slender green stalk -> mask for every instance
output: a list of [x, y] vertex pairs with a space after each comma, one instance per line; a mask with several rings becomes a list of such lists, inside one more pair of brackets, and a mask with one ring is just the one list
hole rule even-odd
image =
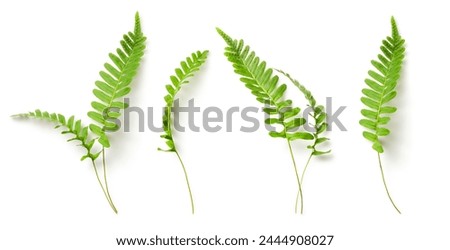
[[[292, 160], [295, 172], [297, 181], [298, 183], [298, 192], [300, 197], [300, 201], [301, 207], [300, 212], [302, 215], [303, 211], [303, 195], [302, 191], [301, 184], [298, 172], [295, 160], [293, 153], [291, 144], [289, 140], [287, 140], [289, 148], [290, 153]], [[296, 210], [297, 212], [297, 209]]]
[[107, 179], [107, 173], [106, 168], [107, 170], [106, 163], [105, 149], [103, 146], [102, 151], [102, 158], [103, 174], [105, 187], [106, 193], [108, 197], [110, 202], [116, 213], [118, 212], [115, 206], [109, 191]]
[[381, 172], [383, 183], [388, 196], [392, 204], [399, 214], [401, 214], [400, 210], [398, 209], [393, 200], [389, 192], [385, 179], [383, 168], [381, 162], [380, 153], [378, 153], [378, 159]]
[[115, 213], [117, 214], [117, 210], [116, 208], [110, 199], [100, 179], [95, 162], [96, 161], [92, 161], [93, 166], [96, 176], [98, 182], [101, 187], [104, 194], [108, 202]]
[[[175, 145], [175, 142], [172, 137], [172, 139], [174, 152], [176, 153], [177, 157], [178, 158], [183, 170], [185, 177], [186, 183], [187, 185], [190, 198], [191, 206], [191, 211], [193, 215], [195, 213], [195, 209], [193, 197], [192, 193], [188, 176], [186, 168], [183, 161], [182, 161], [181, 157], [178, 152]], [[168, 112], [167, 111], [168, 120], [168, 127], [171, 127], [171, 109], [173, 109], [169, 106], [168, 108], [167, 106]]]
[[[303, 185], [303, 181], [306, 170], [308, 166], [313, 155], [313, 153], [311, 153], [309, 157], [302, 173], [300, 184]], [[300, 194], [299, 190], [297, 193], [295, 205], [295, 213], [297, 213], [298, 209], [298, 203], [300, 195]]]
[[[191, 211], [193, 215], [195, 213], [195, 209], [193, 197], [187, 172], [186, 168], [182, 159], [177, 150], [176, 146], [172, 133], [170, 129], [169, 129], [165, 132], [170, 136], [171, 148], [166, 151], [170, 152], [174, 152], [176, 155], [182, 167], [184, 174], [189, 194], [191, 205]], [[172, 124], [171, 117], [172, 108], [169, 104], [166, 108], [167, 108], [166, 114], [167, 118], [167, 128], [171, 128], [171, 122]]]
[[180, 162], [184, 172], [185, 178], [187, 185], [190, 197], [191, 205], [191, 209], [193, 215], [195, 211], [194, 206], [194, 202], [192, 193], [190, 185], [189, 180], [185, 166], [178, 152], [176, 150], [175, 152]]
[[304, 176], [308, 166], [313, 155], [313, 153], [311, 153], [309, 157], [302, 173], [301, 180], [301, 184], [303, 184], [303, 182]]
[[300, 195], [300, 192], [298, 191], [296, 196], [295, 209], [295, 213], [299, 212], [298, 211], [298, 203]]

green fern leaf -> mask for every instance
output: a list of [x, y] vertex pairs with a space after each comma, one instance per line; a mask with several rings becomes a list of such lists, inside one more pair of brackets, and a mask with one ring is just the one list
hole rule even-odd
[[176, 145], [173, 138], [172, 129], [172, 118], [171, 114], [176, 95], [181, 89], [183, 85], [189, 84], [189, 79], [193, 77], [196, 72], [199, 71], [201, 66], [206, 62], [209, 51], [205, 50], [206, 51], [198, 51], [191, 54], [191, 56], [186, 58], [186, 60], [180, 63], [181, 68], [175, 68], [175, 75], [170, 76], [171, 84], [167, 84], [166, 87], [168, 94], [164, 98], [166, 105], [164, 109], [163, 118], [162, 116], [164, 133], [160, 136], [166, 141], [167, 149], [158, 148], [158, 150], [168, 152], [174, 152], [177, 156], [183, 169], [188, 190], [191, 204], [191, 211], [193, 215], [195, 211], [194, 201], [190, 185], [188, 176], [187, 171], [181, 157], [176, 148]]
[[300, 108], [292, 106], [292, 100], [282, 100], [287, 87], [284, 83], [280, 85], [278, 76], [274, 75], [272, 69], [266, 67], [266, 62], [262, 60], [251, 50], [249, 46], [245, 45], [243, 40], [234, 40], [220, 29], [216, 28], [219, 35], [223, 38], [227, 45], [225, 49], [225, 55], [232, 64], [234, 68], [235, 73], [241, 76], [240, 79], [256, 98], [256, 100], [265, 105], [264, 112], [268, 114], [269, 118], [265, 122], [272, 125], [277, 125], [282, 128], [277, 131], [270, 131], [269, 136], [276, 138], [286, 138], [295, 171], [301, 203], [301, 214], [303, 211], [303, 198], [301, 184], [294, 156], [292, 150], [291, 141], [299, 139], [308, 140], [312, 140], [315, 138], [311, 133], [298, 131], [305, 124], [306, 120], [298, 116], [300, 112]]
[[311, 140], [314, 138], [311, 134], [309, 137], [307, 132], [297, 132], [305, 124], [306, 120], [302, 118], [297, 117], [300, 112], [300, 108], [293, 108], [291, 100], [282, 100], [287, 87], [285, 84], [279, 84], [279, 80], [278, 76], [274, 75], [272, 69], [266, 67], [266, 62], [261, 60], [256, 56], [255, 52], [251, 51], [249, 46], [245, 45], [243, 40], [238, 41], [233, 39], [226, 34], [221, 29], [217, 28], [217, 30], [227, 44], [225, 51], [225, 56], [233, 65], [236, 74], [241, 75], [240, 79], [256, 98], [256, 100], [267, 106], [263, 109], [271, 118], [266, 120], [266, 124], [277, 124], [281, 125], [281, 131], [271, 131], [268, 135], [278, 138], [285, 138], [291, 141], [299, 139]]
[[168, 94], [163, 98], [166, 102], [166, 106], [164, 108], [163, 119], [162, 117], [163, 123], [164, 132], [160, 137], [166, 140], [167, 149], [158, 148], [158, 150], [168, 152], [175, 152], [179, 160], [184, 173], [191, 203], [191, 210], [193, 215], [195, 211], [194, 200], [192, 194], [191, 185], [189, 184], [189, 180], [187, 172], [182, 159], [176, 148], [172, 133], [172, 110], [176, 95], [181, 90], [182, 86], [188, 84], [190, 80], [194, 75], [206, 61], [209, 51], [205, 50], [206, 51], [198, 51], [191, 54], [191, 56], [186, 58], [186, 60], [180, 63], [181, 68], [175, 68], [175, 75], [170, 76], [171, 84], [167, 84], [166, 87]]
[[363, 96], [361, 99], [362, 103], [368, 108], [360, 110], [363, 117], [359, 122], [367, 131], [363, 131], [363, 137], [372, 142], [372, 148], [377, 152], [379, 165], [384, 186], [388, 197], [391, 203], [398, 213], [401, 213], [399, 209], [394, 202], [391, 196], [386, 182], [380, 155], [385, 151], [379, 137], [384, 137], [390, 134], [390, 131], [384, 127], [390, 120], [389, 114], [393, 113], [398, 109], [387, 104], [397, 96], [396, 88], [399, 79], [404, 57], [405, 49], [404, 45], [405, 41], [400, 35], [394, 18], [392, 16], [391, 20], [392, 32], [391, 36], [382, 41], [381, 52], [378, 56], [379, 61], [374, 60], [370, 61], [376, 70], [370, 70], [368, 73], [370, 77], [364, 80], [368, 87], [362, 90]]
[[138, 13], [136, 13], [134, 31], [123, 35], [123, 39], [120, 41], [121, 47], [116, 50], [116, 54], [110, 52], [109, 56], [113, 64], [107, 63], [104, 66], [105, 70], [99, 72], [101, 80], [94, 82], [97, 88], [93, 90], [93, 93], [98, 100], [91, 103], [93, 111], [88, 112], [88, 116], [97, 123], [89, 126], [90, 130], [95, 134], [99, 136], [98, 140], [101, 145], [106, 148], [110, 147], [110, 143], [106, 133], [108, 131], [115, 131], [119, 129], [118, 126], [110, 120], [120, 117], [120, 110], [126, 108], [127, 104], [122, 101], [124, 97], [130, 93], [131, 89], [130, 85], [138, 70], [145, 48], [145, 42], [146, 38], [141, 30], [140, 18]]
[[164, 110], [163, 119], [163, 124], [164, 134], [160, 137], [165, 139], [168, 149], [157, 148], [162, 151], [176, 152], [176, 149], [172, 134], [172, 123], [171, 112], [176, 94], [181, 90], [182, 86], [189, 83], [189, 79], [193, 77], [195, 72], [199, 71], [201, 66], [204, 64], [207, 58], [209, 51], [198, 51], [191, 54], [191, 57], [187, 57], [186, 60], [180, 63], [181, 68], [175, 68], [175, 75], [170, 76], [171, 84], [165, 85], [168, 93], [164, 98], [166, 103]]
[[80, 142], [79, 146], [83, 147], [86, 151], [86, 154], [80, 159], [83, 160], [89, 158], [93, 161], [98, 158], [100, 152], [96, 153], [92, 153], [92, 149], [96, 139], [90, 139], [88, 127], [86, 127], [81, 124], [81, 120], [75, 120], [74, 116], [72, 116], [68, 119], [61, 114], [47, 112], [36, 109], [34, 112], [24, 113], [11, 116], [14, 118], [31, 118], [38, 119], [50, 122], [56, 124], [55, 129], [60, 128], [66, 129], [61, 132], [63, 134], [68, 134], [72, 136], [71, 138], [67, 140], [68, 142], [73, 141], [78, 141]]
[[314, 132], [312, 133], [313, 137], [313, 143], [306, 148], [312, 149], [312, 155], [322, 155], [327, 154], [331, 152], [331, 150], [325, 151], [320, 151], [316, 149], [316, 146], [329, 140], [329, 139], [320, 135], [327, 130], [328, 125], [326, 122], [326, 118], [327, 116], [324, 110], [324, 106], [318, 105], [314, 97], [309, 90], [295, 79], [291, 77], [288, 73], [286, 73], [281, 70], [276, 70], [280, 73], [287, 77], [303, 94], [306, 100], [308, 101], [309, 105], [308, 105], [310, 109], [309, 116], [313, 118], [314, 122]]
[[371, 63], [377, 71], [371, 70], [368, 73], [370, 77], [364, 81], [369, 88], [362, 89], [363, 96], [360, 101], [367, 107], [360, 111], [364, 118], [359, 121], [360, 125], [367, 129], [363, 133], [364, 138], [372, 142], [372, 148], [379, 153], [383, 153], [384, 151], [380, 138], [388, 135], [391, 132], [383, 126], [389, 122], [390, 118], [388, 115], [395, 112], [397, 108], [386, 105], [397, 96], [396, 87], [399, 78], [405, 51], [404, 43], [405, 41], [400, 35], [394, 18], [391, 19], [392, 31], [391, 36], [382, 41], [381, 52], [383, 53], [378, 55], [378, 60], [372, 60]]

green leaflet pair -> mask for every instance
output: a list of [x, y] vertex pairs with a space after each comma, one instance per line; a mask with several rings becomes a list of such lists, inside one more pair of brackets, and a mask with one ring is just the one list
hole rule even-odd
[[[313, 156], [318, 156], [330, 153], [330, 150], [323, 151], [316, 148], [329, 139], [322, 135], [327, 129], [327, 118], [323, 105], [318, 105], [311, 92], [288, 74], [280, 70], [271, 69], [241, 40], [234, 40], [218, 28], [218, 32], [227, 44], [225, 55], [232, 64], [240, 79], [261, 104], [265, 105], [264, 111], [270, 116], [265, 122], [281, 129], [268, 132], [271, 137], [286, 139], [295, 171], [298, 188], [295, 210], [297, 212], [299, 203], [301, 214], [303, 210], [303, 199], [302, 184], [306, 170]], [[80, 160], [90, 159], [98, 182], [111, 208], [117, 213], [108, 188], [106, 161], [106, 149], [111, 146], [108, 133], [117, 131], [119, 127], [110, 120], [119, 118], [122, 110], [129, 106], [122, 99], [131, 92], [131, 83], [136, 75], [142, 58], [144, 54], [146, 38], [142, 32], [138, 13], [136, 13], [134, 30], [124, 35], [116, 52], [109, 55], [111, 62], [104, 65], [105, 70], [100, 72], [101, 80], [95, 82], [96, 88], [92, 91], [97, 100], [91, 103], [92, 110], [86, 114], [95, 122], [85, 126], [73, 116], [68, 118], [58, 113], [43, 112], [39, 110], [32, 112], [15, 115], [12, 117], [35, 118], [45, 120], [56, 124], [56, 128], [64, 128], [63, 134], [69, 134], [73, 137], [67, 141], [79, 141], [79, 145], [86, 149], [86, 153]], [[377, 151], [385, 187], [392, 204], [396, 207], [389, 194], [384, 177], [380, 156], [384, 151], [379, 137], [385, 136], [390, 132], [381, 125], [386, 125], [390, 118], [382, 115], [395, 112], [395, 108], [384, 105], [396, 96], [395, 88], [399, 77], [404, 52], [403, 41], [398, 33], [394, 19], [392, 19], [392, 36], [383, 41], [382, 51], [384, 55], [379, 55], [379, 61], [371, 61], [379, 72], [369, 71], [370, 79], [365, 80], [370, 89], [363, 89], [364, 96], [361, 100], [369, 109], [362, 109], [363, 118], [360, 123], [369, 130], [362, 134], [373, 143], [373, 148]], [[175, 75], [170, 76], [171, 84], [166, 85], [167, 94], [164, 98], [166, 103], [162, 119], [164, 131], [161, 137], [165, 139], [167, 148], [158, 150], [175, 153], [184, 173], [190, 199], [192, 214], [195, 210], [193, 197], [186, 169], [173, 138], [172, 125], [172, 107], [177, 94], [189, 81], [205, 62], [209, 51], [197, 51], [180, 64], [180, 68], [175, 69]], [[277, 72], [285, 77], [301, 92], [308, 104], [307, 111], [308, 119], [300, 116], [301, 108], [292, 106], [292, 101], [283, 98], [288, 85], [279, 83]], [[300, 178], [292, 149], [291, 142], [296, 140], [307, 140], [311, 143], [306, 147], [311, 150]], [[101, 178], [95, 162], [101, 157], [103, 174]], [[310, 129], [305, 128], [310, 124]]]

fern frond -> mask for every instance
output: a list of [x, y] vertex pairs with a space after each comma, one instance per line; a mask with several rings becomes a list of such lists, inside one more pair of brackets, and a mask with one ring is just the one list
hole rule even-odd
[[206, 62], [209, 51], [205, 50], [206, 51], [198, 51], [191, 54], [191, 56], [186, 58], [186, 60], [180, 63], [181, 68], [175, 68], [175, 75], [170, 76], [171, 84], [167, 84], [166, 87], [168, 94], [164, 97], [166, 104], [163, 115], [163, 124], [164, 134], [160, 137], [165, 139], [168, 149], [164, 149], [158, 148], [158, 150], [168, 152], [174, 152], [177, 156], [183, 169], [184, 174], [189, 194], [191, 205], [191, 210], [193, 215], [195, 211], [194, 201], [192, 193], [186, 168], [183, 162], [181, 157], [176, 148], [172, 133], [172, 119], [171, 115], [174, 101], [177, 93], [181, 90], [182, 86], [189, 83], [189, 79], [194, 76], [195, 72], [199, 71], [201, 66]]
[[217, 27], [217, 31], [228, 45], [225, 49], [225, 56], [233, 65], [236, 74], [241, 75], [240, 79], [256, 98], [256, 100], [265, 105], [264, 112], [268, 114], [269, 118], [265, 122], [271, 125], [278, 125], [282, 127], [282, 131], [270, 131], [269, 135], [273, 137], [284, 138], [291, 140], [301, 139], [308, 140], [314, 140], [313, 135], [307, 132], [298, 132], [299, 128], [305, 124], [306, 120], [298, 115], [301, 110], [297, 107], [292, 107], [292, 100], [282, 100], [287, 87], [284, 83], [280, 85], [278, 76], [274, 75], [272, 69], [266, 67], [266, 62], [261, 60], [253, 51], [251, 51], [249, 46], [244, 44], [244, 40], [234, 40], [220, 29]]
[[101, 145], [106, 148], [110, 147], [110, 143], [105, 131], [115, 131], [119, 128], [115, 123], [110, 121], [110, 119], [115, 119], [121, 116], [120, 110], [125, 109], [128, 105], [122, 101], [122, 98], [129, 94], [131, 90], [130, 84], [137, 73], [145, 48], [145, 42], [146, 38], [141, 30], [139, 14], [135, 14], [135, 24], [134, 31], [123, 35], [123, 39], [120, 41], [121, 47], [116, 50], [116, 54], [110, 52], [109, 56], [113, 64], [107, 63], [104, 66], [105, 70], [100, 72], [101, 80], [94, 82], [97, 88], [93, 90], [93, 94], [99, 99], [91, 103], [93, 111], [88, 112], [88, 116], [98, 124], [91, 124], [89, 127], [92, 132], [99, 136], [98, 140]]
[[365, 82], [369, 88], [364, 88], [362, 92], [364, 96], [360, 99], [367, 108], [361, 110], [361, 114], [365, 117], [358, 122], [367, 130], [362, 133], [364, 137], [373, 143], [372, 148], [379, 153], [383, 153], [384, 151], [380, 138], [389, 135], [391, 131], [384, 127], [390, 120], [389, 115], [395, 112], [398, 108], [387, 105], [391, 100], [395, 98], [397, 94], [396, 89], [397, 83], [399, 78], [405, 51], [404, 43], [405, 41], [400, 35], [394, 18], [392, 17], [391, 22], [392, 28], [392, 32], [391, 36], [382, 41], [381, 52], [383, 53], [378, 55], [378, 60], [372, 60], [371, 63], [377, 71], [371, 70], [368, 73], [370, 77], [365, 80]]
[[174, 141], [173, 141], [171, 121], [171, 112], [176, 95], [180, 90], [182, 86], [189, 83], [189, 79], [194, 76], [195, 72], [199, 71], [200, 67], [204, 64], [207, 58], [209, 51], [198, 51], [191, 54], [191, 57], [187, 57], [186, 60], [180, 63], [181, 68], [175, 68], [175, 75], [170, 76], [171, 84], [166, 84], [166, 89], [169, 93], [164, 97], [166, 104], [164, 109], [163, 120], [163, 124], [164, 134], [160, 137], [166, 139], [166, 144], [169, 149], [163, 149], [159, 148], [160, 151], [176, 152], [176, 147]]
[[313, 118], [314, 122], [314, 133], [313, 131], [314, 140], [312, 144], [307, 146], [307, 148], [312, 150], [312, 155], [321, 155], [326, 154], [331, 152], [331, 150], [325, 151], [320, 151], [316, 149], [316, 146], [323, 143], [329, 139], [325, 137], [321, 137], [321, 134], [326, 131], [328, 125], [326, 122], [327, 115], [324, 109], [324, 105], [318, 105], [314, 97], [308, 89], [304, 85], [300, 84], [297, 80], [293, 78], [287, 73], [281, 70], [276, 70], [280, 73], [288, 78], [300, 91], [304, 96], [307, 101], [308, 101], [309, 105], [308, 105], [310, 109], [309, 116]]
[[73, 137], [67, 140], [68, 142], [73, 141], [78, 141], [80, 142], [79, 146], [83, 147], [86, 151], [86, 154], [80, 159], [83, 160], [89, 158], [93, 161], [98, 158], [100, 152], [96, 153], [92, 153], [94, 142], [95, 144], [95, 139], [89, 139], [89, 130], [87, 126], [82, 126], [81, 120], [76, 120], [73, 115], [67, 119], [62, 114], [52, 113], [45, 111], [44, 112], [38, 109], [33, 112], [17, 114], [12, 116], [14, 118], [31, 118], [43, 120], [56, 124], [55, 129], [62, 127], [66, 129], [60, 133], [65, 134], [69, 134], [73, 136]]
[[277, 125], [282, 128], [281, 131], [270, 131], [269, 136], [276, 138], [286, 138], [297, 180], [299, 196], [301, 203], [301, 214], [303, 211], [303, 200], [302, 189], [298, 171], [292, 149], [291, 141], [299, 139], [308, 140], [313, 140], [314, 136], [310, 132], [297, 131], [307, 122], [303, 117], [299, 117], [300, 107], [292, 107], [292, 100], [284, 100], [284, 93], [287, 87], [286, 84], [279, 84], [279, 80], [278, 76], [273, 74], [273, 70], [266, 67], [266, 62], [262, 60], [252, 51], [248, 45], [245, 45], [243, 40], [237, 40], [233, 39], [217, 27], [218, 34], [223, 38], [227, 45], [225, 49], [225, 55], [232, 64], [234, 68], [234, 72], [242, 77], [240, 79], [256, 98], [256, 100], [265, 105], [264, 112], [270, 117], [265, 120], [265, 124], [273, 125]]

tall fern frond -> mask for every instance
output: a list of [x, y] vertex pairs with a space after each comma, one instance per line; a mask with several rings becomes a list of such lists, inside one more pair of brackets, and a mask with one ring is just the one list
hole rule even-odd
[[176, 95], [181, 90], [182, 86], [188, 84], [190, 80], [194, 75], [206, 61], [209, 51], [205, 50], [206, 51], [197, 51], [180, 63], [181, 68], [175, 68], [175, 75], [170, 76], [171, 84], [166, 84], [166, 89], [168, 93], [164, 98], [166, 104], [162, 118], [164, 132], [160, 137], [165, 139], [165, 141], [168, 148], [164, 149], [158, 148], [158, 150], [168, 152], [174, 152], [179, 160], [183, 170], [191, 202], [191, 211], [193, 215], [195, 211], [194, 201], [186, 168], [178, 151], [177, 150], [173, 137], [172, 128], [172, 110]]
[[399, 79], [404, 57], [405, 49], [404, 45], [405, 41], [400, 35], [394, 18], [391, 17], [392, 34], [382, 41], [381, 52], [383, 53], [378, 55], [378, 60], [372, 60], [371, 63], [377, 71], [371, 70], [368, 73], [370, 77], [364, 80], [369, 88], [364, 88], [362, 92], [364, 96], [360, 99], [367, 108], [360, 110], [364, 118], [359, 121], [360, 125], [367, 129], [363, 132], [363, 136], [372, 143], [372, 148], [377, 152], [384, 185], [389, 198], [392, 204], [399, 213], [400, 212], [389, 193], [384, 176], [380, 154], [385, 151], [379, 138], [390, 135], [390, 130], [385, 127], [390, 120], [389, 114], [396, 112], [397, 108], [387, 104], [397, 96], [396, 86]]
[[65, 130], [60, 133], [65, 134], [69, 134], [73, 137], [67, 140], [68, 142], [73, 141], [78, 141], [80, 142], [79, 146], [83, 147], [86, 151], [86, 154], [82, 156], [81, 160], [89, 158], [93, 161], [98, 158], [100, 152], [96, 153], [92, 153], [93, 146], [95, 143], [95, 139], [91, 139], [89, 136], [89, 131], [88, 127], [83, 126], [81, 120], [76, 120], [73, 115], [67, 119], [64, 115], [55, 113], [50, 113], [46, 111], [42, 111], [37, 109], [33, 112], [25, 113], [13, 115], [14, 118], [31, 118], [38, 119], [50, 122], [56, 124], [55, 129], [63, 127]]
[[[272, 69], [266, 67], [266, 62], [262, 60], [256, 55], [254, 51], [251, 51], [249, 46], [245, 45], [243, 40], [237, 40], [233, 39], [220, 29], [216, 28], [219, 35], [223, 38], [227, 45], [225, 49], [225, 55], [232, 64], [234, 68], [235, 73], [241, 76], [240, 79], [256, 98], [256, 100], [265, 105], [264, 112], [268, 114], [269, 118], [265, 122], [271, 125], [277, 125], [282, 128], [277, 131], [269, 131], [270, 137], [284, 138], [287, 140], [297, 179], [299, 191], [302, 199], [301, 185], [296, 165], [292, 151], [291, 141], [299, 139], [309, 140], [313, 140], [314, 136], [310, 132], [297, 131], [304, 125], [306, 120], [299, 116], [300, 108], [292, 106], [292, 101], [283, 99], [284, 93], [287, 87], [285, 84], [279, 84], [279, 80], [278, 76], [274, 75]], [[301, 211], [303, 211], [303, 198], [302, 201]]]
[[89, 127], [92, 132], [99, 136], [98, 140], [101, 145], [106, 148], [110, 147], [110, 143], [105, 131], [118, 131], [118, 125], [110, 120], [117, 119], [121, 115], [120, 110], [127, 108], [128, 105], [122, 101], [122, 98], [129, 94], [131, 90], [130, 84], [137, 73], [145, 48], [145, 42], [146, 38], [141, 30], [140, 18], [138, 13], [135, 14], [135, 24], [134, 31], [123, 35], [123, 39], [120, 41], [121, 47], [116, 50], [116, 54], [110, 52], [109, 56], [113, 64], [107, 63], [104, 64], [105, 71], [100, 71], [101, 80], [94, 82], [97, 88], [93, 90], [93, 94], [99, 99], [91, 103], [93, 111], [88, 112], [88, 116], [98, 124], [91, 124]]
[[404, 45], [405, 40], [400, 36], [394, 18], [391, 19], [392, 29], [392, 35], [383, 40], [380, 48], [383, 53], [378, 55], [378, 60], [372, 60], [371, 63], [377, 71], [371, 70], [368, 73], [370, 77], [365, 80], [365, 82], [369, 88], [365, 88], [361, 91], [364, 95], [361, 99], [362, 103], [366, 106], [366, 109], [362, 109], [361, 113], [365, 118], [360, 120], [360, 124], [368, 130], [363, 132], [363, 136], [367, 139], [372, 142], [372, 148], [379, 153], [383, 153], [384, 151], [380, 138], [389, 135], [390, 131], [385, 126], [390, 120], [389, 115], [395, 112], [398, 108], [386, 104], [396, 97], [397, 93], [396, 88], [398, 79], [400, 78], [400, 73], [404, 57], [405, 48]]

